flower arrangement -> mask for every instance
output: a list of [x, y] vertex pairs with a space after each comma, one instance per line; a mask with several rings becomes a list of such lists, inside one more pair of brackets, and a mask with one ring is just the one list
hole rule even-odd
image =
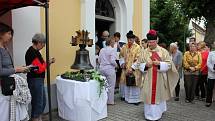
[[98, 81], [99, 85], [99, 97], [102, 93], [102, 89], [103, 91], [104, 87], [107, 87], [106, 78], [99, 73], [98, 71], [92, 70], [91, 71], [87, 71], [83, 73], [79, 72], [81, 71], [73, 72], [68, 72], [68, 71], [61, 75], [61, 78], [65, 79], [69, 79], [83, 82], [86, 82], [90, 80], [94, 80]]

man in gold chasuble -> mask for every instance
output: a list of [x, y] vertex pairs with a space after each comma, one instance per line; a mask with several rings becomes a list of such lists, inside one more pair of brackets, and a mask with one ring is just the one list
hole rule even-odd
[[154, 30], [150, 30], [148, 34], [147, 33], [148, 44], [148, 48], [142, 51], [139, 58], [137, 63], [132, 66], [135, 68], [139, 68], [143, 75], [143, 79], [141, 91], [141, 99], [144, 103], [144, 114], [146, 119], [149, 120], [159, 120], [162, 116], [163, 112], [167, 110], [166, 104], [166, 100], [170, 99], [173, 95], [174, 90], [177, 83], [177, 79], [179, 76], [177, 71], [171, 59], [168, 51], [157, 44], [158, 43], [157, 36], [157, 32]]

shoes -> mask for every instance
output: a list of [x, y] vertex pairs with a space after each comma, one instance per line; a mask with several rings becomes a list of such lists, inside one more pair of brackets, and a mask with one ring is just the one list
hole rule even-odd
[[185, 102], [185, 103], [189, 103], [190, 101], [186, 99]]
[[191, 104], [195, 104], [195, 102], [194, 101], [190, 101]]
[[137, 106], [142, 102], [137, 102], [139, 103], [132, 103]]
[[194, 100], [195, 98], [195, 100], [199, 100], [200, 97], [199, 96], [195, 96]]
[[179, 101], [179, 97], [175, 97], [174, 101], [175, 99], [175, 101]]
[[38, 118], [32, 118], [31, 121], [40, 121], [40, 119]]
[[106, 105], [112, 106], [117, 105], [115, 103], [113, 104], [108, 104]]
[[199, 98], [199, 101], [205, 101], [207, 99], [205, 98], [201, 98], [203, 97]]
[[212, 103], [206, 103], [205, 107], [206, 105], [206, 107], [210, 107]]
[[121, 97], [121, 101], [125, 101], [125, 98]]

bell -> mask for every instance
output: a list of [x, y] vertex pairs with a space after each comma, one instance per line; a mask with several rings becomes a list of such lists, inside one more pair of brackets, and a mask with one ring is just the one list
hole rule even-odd
[[82, 44], [79, 44], [80, 49], [76, 51], [76, 55], [74, 64], [71, 66], [71, 69], [76, 69], [85, 70], [91, 69], [95, 68], [91, 65], [89, 57], [89, 51], [85, 49], [86, 45]]
[[79, 69], [81, 73], [82, 72], [85, 70], [91, 69], [95, 68], [91, 65], [89, 57], [89, 51], [85, 49], [86, 46], [91, 47], [92, 47], [93, 43], [93, 40], [88, 38], [89, 32], [87, 31], [83, 31], [85, 30], [79, 31], [81, 30], [77, 31], [76, 30], [77, 36], [73, 37], [73, 35], [70, 43], [72, 46], [76, 46], [79, 45], [80, 49], [76, 51], [76, 55], [74, 64], [71, 67], [71, 69]]

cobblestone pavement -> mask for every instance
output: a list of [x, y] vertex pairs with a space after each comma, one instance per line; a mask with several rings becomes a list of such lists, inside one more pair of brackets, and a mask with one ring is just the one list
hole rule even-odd
[[[205, 102], [197, 100], [195, 100], [195, 104], [187, 103], [185, 103], [184, 96], [184, 91], [182, 88], [181, 93], [180, 101], [174, 101], [172, 98], [171, 100], [167, 102], [167, 112], [164, 113], [162, 119], [159, 121], [215, 121], [215, 103], [210, 107], [205, 107]], [[132, 104], [128, 104], [125, 102], [120, 101], [119, 97], [116, 93], [116, 105], [112, 106], [108, 106], [108, 117], [104, 119], [100, 120], [101, 121], [145, 121], [143, 111], [143, 104], [141, 104], [138, 106], [136, 106]], [[57, 116], [57, 112], [53, 112], [53, 121], [65, 121]], [[43, 121], [48, 121], [47, 118]]]

